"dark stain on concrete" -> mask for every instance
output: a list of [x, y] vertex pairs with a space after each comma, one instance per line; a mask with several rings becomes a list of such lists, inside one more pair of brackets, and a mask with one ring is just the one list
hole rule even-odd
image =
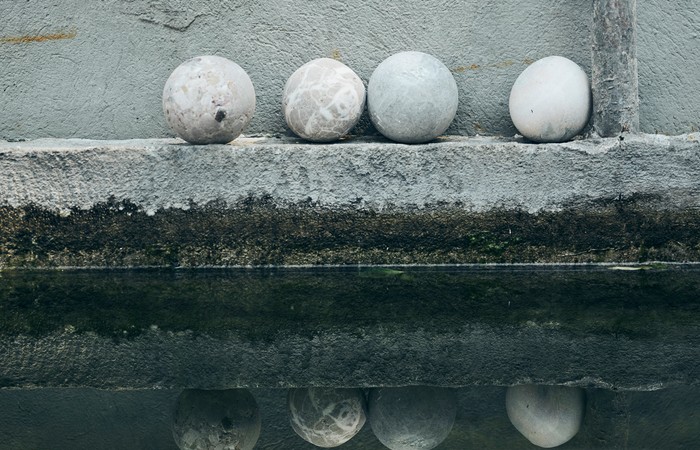
[[574, 207], [555, 212], [532, 214], [518, 210], [495, 210], [484, 213], [472, 213], [457, 205], [441, 204], [412, 209], [388, 209], [377, 211], [350, 207], [331, 209], [309, 202], [282, 207], [276, 204], [270, 196], [245, 198], [235, 205], [216, 204], [190, 205], [189, 210], [175, 209], [161, 210], [150, 216], [130, 202], [109, 200], [88, 210], [74, 210], [67, 216], [33, 206], [0, 208], [0, 268], [76, 266], [81, 267], [123, 267], [152, 266], [175, 267], [300, 265], [519, 263], [572, 263], [668, 261], [673, 262], [700, 261], [700, 212], [693, 210], [662, 210], [645, 208], [643, 199], [633, 198], [600, 200], [586, 208]]

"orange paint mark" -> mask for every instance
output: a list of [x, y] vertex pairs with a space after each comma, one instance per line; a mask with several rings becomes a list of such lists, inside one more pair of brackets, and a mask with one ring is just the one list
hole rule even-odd
[[466, 71], [467, 70], [476, 70], [481, 68], [482, 67], [476, 64], [472, 64], [469, 66], [459, 66], [451, 70], [455, 72], [461, 73]]
[[69, 39], [74, 39], [77, 35], [77, 31], [67, 31], [69, 32], [64, 32], [45, 35], [31, 35], [12, 37], [8, 37], [0, 38], [0, 43], [11, 44], [22, 44], [38, 42], [44, 42], [51, 41]]

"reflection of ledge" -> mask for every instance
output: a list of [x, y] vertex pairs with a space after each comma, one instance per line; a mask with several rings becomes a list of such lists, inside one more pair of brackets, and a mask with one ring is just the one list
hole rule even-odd
[[51, 271], [8, 273], [2, 274], [0, 330], [0, 388], [81, 386], [114, 389], [171, 388], [194, 387], [216, 389], [233, 387], [370, 386], [420, 384], [449, 386], [518, 384], [523, 383], [561, 384], [629, 390], [650, 390], [676, 385], [700, 385], [700, 322], [697, 293], [700, 289], [700, 272], [696, 269], [650, 267], [637, 271], [549, 269], [410, 270], [400, 271], [387, 269], [303, 271], [289, 269], [277, 271]]
[[320, 145], [275, 138], [241, 138], [228, 145], [197, 147], [174, 140], [91, 141], [81, 140], [43, 140], [0, 144], [0, 206], [4, 219], [0, 224], [0, 267], [31, 266], [202, 266], [330, 264], [416, 264], [505, 262], [700, 261], [700, 135], [627, 135], [622, 139], [596, 139], [541, 145], [488, 137], [447, 137], [435, 143], [412, 146], [359, 139]]

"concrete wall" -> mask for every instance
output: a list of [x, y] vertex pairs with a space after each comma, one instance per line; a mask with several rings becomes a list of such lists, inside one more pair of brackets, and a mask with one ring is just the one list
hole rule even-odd
[[[553, 54], [568, 56], [590, 72], [590, 33], [593, 11], [589, 0], [551, 0], [544, 2], [455, 0], [388, 2], [354, 0], [313, 2], [224, 0], [110, 0], [86, 3], [78, 0], [21, 2], [0, 0], [4, 23], [0, 32], [0, 139], [28, 139], [44, 137], [127, 138], [165, 137], [171, 135], [162, 116], [160, 103], [163, 84], [170, 72], [182, 61], [199, 54], [215, 53], [233, 59], [248, 71], [258, 91], [258, 109], [248, 133], [282, 133], [286, 131], [280, 111], [281, 90], [288, 76], [301, 64], [316, 57], [335, 56], [354, 68], [366, 82], [381, 60], [398, 51], [413, 49], [432, 53], [452, 69], [459, 86], [460, 106], [456, 120], [447, 133], [512, 135], [515, 131], [508, 117], [507, 100], [511, 84], [530, 61]], [[700, 5], [690, 2], [640, 1], [639, 47], [642, 108], [642, 131], [675, 134], [696, 130], [700, 114], [698, 60], [692, 58], [700, 48], [698, 17]], [[373, 132], [366, 119], [357, 130], [361, 133]]]
[[[286, 131], [280, 111], [281, 90], [288, 76], [301, 64], [316, 57], [335, 56], [354, 68], [365, 82], [382, 59], [398, 51], [413, 49], [432, 53], [452, 69], [460, 90], [460, 109], [449, 134], [514, 134], [506, 107], [511, 84], [530, 61], [553, 54], [568, 56], [590, 72], [590, 33], [593, 11], [589, 0], [552, 0], [541, 2], [455, 0], [388, 2], [354, 0], [314, 2], [275, 0], [248, 1], [112, 0], [86, 3], [78, 0], [21, 2], [0, 0], [4, 23], [0, 32], [0, 139], [14, 139], [48, 137], [123, 138], [165, 137], [171, 135], [162, 116], [160, 103], [163, 84], [170, 72], [182, 61], [199, 54], [215, 53], [233, 59], [248, 71], [258, 91], [258, 109], [248, 133], [282, 133]], [[641, 2], [640, 59], [643, 79], [643, 131], [677, 133], [693, 130], [699, 115], [697, 61], [688, 65], [686, 56], [698, 53], [698, 25], [692, 21], [700, 7], [675, 0], [676, 9], [659, 0]], [[358, 132], [371, 132], [365, 119]]]

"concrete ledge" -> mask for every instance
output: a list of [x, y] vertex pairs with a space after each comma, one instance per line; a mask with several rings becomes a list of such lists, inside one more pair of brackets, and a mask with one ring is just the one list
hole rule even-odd
[[197, 147], [173, 140], [93, 141], [75, 140], [43, 140], [0, 144], [0, 249], [0, 267], [227, 266], [345, 264], [453, 264], [499, 262], [577, 262], [700, 261], [700, 134], [678, 136], [638, 135], [541, 145], [499, 138], [448, 137], [431, 144], [411, 146], [354, 139], [331, 145], [316, 145], [272, 138], [242, 138], [229, 145]]
[[596, 200], [645, 196], [659, 207], [700, 207], [700, 133], [672, 137], [657, 135], [626, 135], [623, 140], [617, 138], [585, 140], [559, 144], [530, 144], [515, 140], [481, 137], [447, 137], [438, 142], [422, 145], [406, 145], [357, 139], [335, 144], [310, 144], [292, 140], [269, 138], [240, 138], [229, 145], [192, 146], [176, 140], [91, 141], [87, 140], [41, 140], [0, 144], [0, 203], [16, 207], [31, 204], [51, 210], [67, 212], [74, 208], [87, 209], [110, 198], [120, 201], [127, 200], [147, 212], [220, 202], [233, 206], [246, 197], [270, 197], [276, 204], [285, 205], [311, 201], [324, 207], [355, 206], [368, 209], [419, 207], [440, 204], [456, 205], [465, 210], [481, 213], [498, 208], [523, 210], [527, 212], [554, 211], [574, 205], [587, 205]]

